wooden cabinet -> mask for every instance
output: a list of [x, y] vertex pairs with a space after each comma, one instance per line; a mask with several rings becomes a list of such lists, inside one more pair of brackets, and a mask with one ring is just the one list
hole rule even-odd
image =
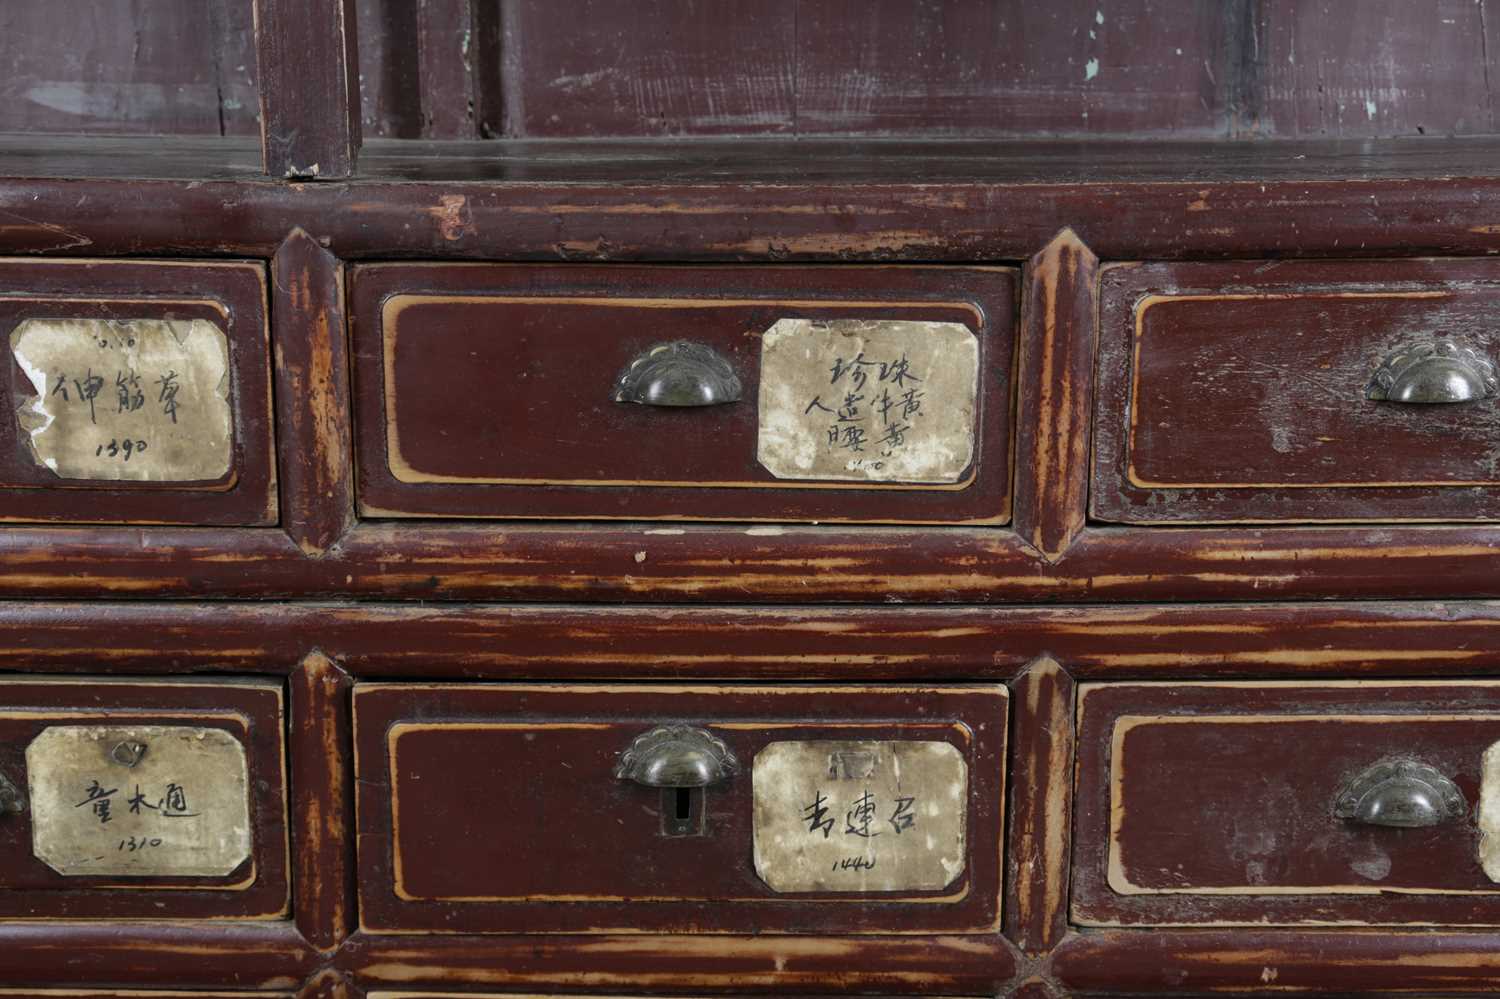
[[0, 19], [0, 344], [12, 358], [0, 385], [0, 995], [396, 999], [472, 996], [951, 996], [1493, 994], [1499, 974], [1499, 445], [1499, 1], [1265, 0], [1214, 5], [788, 0], [730, 2], [259, 0], [4, 0]]

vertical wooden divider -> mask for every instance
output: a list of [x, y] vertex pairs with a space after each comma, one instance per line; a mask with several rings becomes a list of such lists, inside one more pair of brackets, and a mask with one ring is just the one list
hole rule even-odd
[[1071, 229], [1064, 229], [1027, 263], [1023, 291], [1019, 360], [1014, 527], [1019, 535], [1051, 562], [1061, 556], [1083, 528], [1087, 517], [1091, 419], [1097, 311], [1097, 258]]
[[332, 954], [353, 930], [356, 919], [353, 878], [352, 758], [351, 677], [327, 657], [317, 652], [310, 653], [289, 678], [291, 711], [289, 739], [291, 790], [290, 822], [293, 846], [293, 911], [297, 927], [308, 942], [324, 954]]
[[341, 262], [301, 228], [292, 231], [277, 250], [272, 263], [272, 320], [282, 525], [305, 554], [316, 556], [325, 553], [354, 523], [350, 386], [344, 292], [344, 271]]
[[272, 177], [309, 180], [344, 179], [354, 174], [360, 139], [360, 108], [355, 7], [355, 0], [255, 0], [253, 8], [261, 100], [262, 146], [266, 173]]
[[1004, 909], [1004, 932], [1024, 953], [1035, 955], [1051, 950], [1066, 934], [1071, 836], [1071, 798], [1073, 775], [1075, 682], [1061, 665], [1045, 656], [1034, 661], [1012, 684], [1013, 712], [1010, 746], [1011, 778], [1008, 822], [1007, 885]]

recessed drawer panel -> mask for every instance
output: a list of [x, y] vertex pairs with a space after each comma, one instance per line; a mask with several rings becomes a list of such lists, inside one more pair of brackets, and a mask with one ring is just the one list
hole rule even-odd
[[1405, 260], [1349, 263], [1173, 263], [1113, 266], [1102, 276], [1101, 337], [1093, 512], [1098, 519], [1138, 523], [1492, 519], [1500, 515], [1500, 381], [1500, 265], [1492, 261]]
[[277, 523], [270, 402], [268, 337], [264, 267], [255, 263], [0, 260], [0, 331], [9, 360], [0, 387], [0, 520], [88, 523], [156, 523], [261, 526]]
[[1134, 684], [1084, 686], [1081, 697], [1078, 827], [1073, 902], [1074, 920], [1086, 925], [1269, 924], [1500, 924], [1500, 683]]
[[0, 916], [7, 918], [159, 918], [167, 910], [176, 918], [274, 918], [286, 914], [288, 890], [281, 686], [267, 682], [214, 682], [88, 680], [0, 680]]
[[714, 268], [381, 264], [355, 269], [353, 305], [361, 508], [368, 517], [523, 517], [910, 522], [1004, 522], [1009, 516], [1010, 374], [1014, 350], [1015, 272], [994, 267]]
[[999, 916], [1006, 698], [1004, 687], [579, 687], [370, 685], [355, 693], [361, 915], [365, 928], [377, 931], [516, 932], [992, 932]]

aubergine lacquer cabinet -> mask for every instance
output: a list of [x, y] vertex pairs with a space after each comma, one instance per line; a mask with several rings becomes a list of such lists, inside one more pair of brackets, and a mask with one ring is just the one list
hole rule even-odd
[[0, 994], [323, 999], [480, 996], [1490, 994], [1500, 991], [1500, 81], [1496, 0], [920, 4], [906, 0], [422, 0], [11, 0], [0, 12], [0, 499]]

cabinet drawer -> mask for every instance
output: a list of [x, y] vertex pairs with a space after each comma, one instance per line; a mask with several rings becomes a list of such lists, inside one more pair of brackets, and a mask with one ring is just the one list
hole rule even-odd
[[1007, 693], [1003, 687], [587, 687], [371, 685], [355, 689], [361, 918], [367, 930], [473, 932], [992, 932], [999, 916]]
[[259, 263], [150, 262], [0, 259], [0, 329], [9, 358], [0, 386], [0, 520], [81, 523], [154, 523], [261, 526], [277, 523], [264, 269]]
[[360, 508], [370, 517], [506, 517], [998, 523], [1009, 517], [1010, 380], [1016, 288], [1013, 270], [993, 268], [881, 267], [676, 267], [380, 264], [355, 268], [353, 297]]
[[[1495, 398], [1495, 364], [1500, 358], [1500, 265], [1493, 261], [1408, 260], [1347, 263], [1181, 263], [1116, 266], [1102, 276], [1100, 362], [1093, 509], [1099, 519], [1138, 523], [1492, 519], [1500, 515], [1500, 399]], [[1442, 404], [1410, 400], [1456, 397], [1469, 400]]]
[[281, 687], [273, 683], [233, 681], [213, 682], [90, 680], [0, 680], [0, 918], [159, 918], [164, 910], [176, 918], [273, 918], [287, 912], [288, 881]]
[[1078, 817], [1073, 900], [1074, 920], [1086, 925], [1263, 924], [1500, 924], [1500, 684], [1490, 683], [1232, 683], [1086, 685], [1081, 691]]

